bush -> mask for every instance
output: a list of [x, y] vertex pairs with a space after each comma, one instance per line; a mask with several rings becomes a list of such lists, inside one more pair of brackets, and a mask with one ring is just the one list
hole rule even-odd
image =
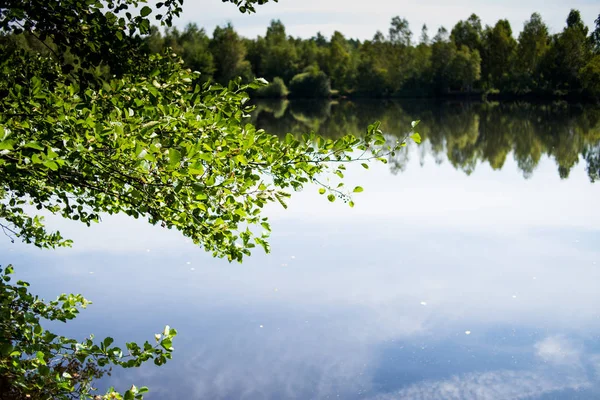
[[290, 93], [290, 97], [299, 98], [328, 98], [331, 94], [330, 80], [325, 73], [315, 68], [309, 68], [302, 73], [295, 75], [289, 83]]
[[262, 98], [286, 98], [289, 92], [283, 80], [279, 77], [275, 77], [272, 82], [265, 86], [261, 87], [255, 91], [252, 95], [253, 97]]

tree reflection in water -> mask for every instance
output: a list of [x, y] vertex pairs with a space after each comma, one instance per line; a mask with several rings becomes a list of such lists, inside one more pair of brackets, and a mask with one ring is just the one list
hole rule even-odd
[[284, 101], [258, 102], [251, 119], [258, 127], [279, 135], [290, 132], [298, 135], [312, 130], [329, 137], [339, 137], [347, 133], [358, 135], [372, 122], [378, 120], [382, 122], [382, 130], [391, 137], [403, 137], [412, 120], [421, 120], [419, 131], [424, 140], [423, 145], [417, 150], [407, 148], [389, 160], [392, 172], [396, 173], [404, 169], [411, 155], [418, 154], [423, 163], [426, 155], [431, 154], [438, 163], [446, 159], [456, 168], [470, 175], [480, 163], [487, 163], [494, 169], [498, 170], [502, 168], [508, 156], [512, 154], [525, 178], [531, 177], [542, 156], [546, 155], [556, 161], [559, 177], [567, 179], [571, 170], [581, 159], [585, 162], [588, 175], [592, 183], [600, 178], [600, 108], [582, 105], [571, 105], [563, 102], [544, 104], [521, 103], [443, 102], [423, 100], [388, 101], [376, 100], [346, 101]]

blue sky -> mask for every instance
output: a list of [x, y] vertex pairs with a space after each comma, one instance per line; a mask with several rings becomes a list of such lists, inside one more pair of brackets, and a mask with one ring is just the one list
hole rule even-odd
[[253, 15], [241, 15], [231, 3], [223, 3], [218, 0], [186, 0], [184, 4], [184, 13], [177, 23], [178, 27], [194, 21], [211, 33], [215, 26], [232, 22], [238, 32], [247, 37], [254, 37], [264, 34], [271, 19], [280, 19], [285, 25], [289, 34], [306, 38], [313, 36], [319, 31], [329, 37], [336, 29], [348, 37], [358, 38], [362, 40], [371, 38], [377, 30], [387, 32], [391, 18], [397, 15], [407, 18], [417, 39], [423, 23], [427, 23], [431, 37], [441, 24], [449, 29], [458, 21], [466, 18], [472, 13], [479, 15], [484, 24], [493, 25], [499, 18], [507, 18], [512, 26], [515, 37], [522, 28], [524, 22], [534, 11], [540, 13], [552, 32], [558, 32], [564, 28], [566, 18], [571, 8], [579, 9], [585, 22], [591, 29], [600, 11], [600, 4], [594, 0], [505, 0], [501, 1], [493, 0], [423, 0], [417, 1], [377, 0], [360, 1], [352, 0], [280, 0], [280, 2], [260, 6], [257, 13]]

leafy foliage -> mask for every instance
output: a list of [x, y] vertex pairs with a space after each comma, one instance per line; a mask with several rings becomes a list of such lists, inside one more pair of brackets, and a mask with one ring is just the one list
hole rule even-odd
[[[4, 172], [0, 180], [6, 202], [2, 209], [2, 217], [11, 224], [3, 226], [13, 234], [44, 248], [67, 244], [58, 233], [47, 234], [41, 226], [41, 219], [34, 217], [31, 226], [20, 222], [28, 217], [23, 205], [27, 203], [88, 224], [98, 221], [100, 213], [125, 213], [136, 218], [146, 217], [151, 223], [177, 229], [216, 256], [225, 256], [232, 260], [241, 260], [256, 244], [266, 248], [265, 235], [256, 236], [248, 226], [261, 224], [268, 230], [268, 223], [259, 215], [265, 204], [289, 196], [282, 189], [298, 189], [329, 169], [328, 161], [352, 161], [353, 149], [368, 149], [373, 159], [392, 149], [377, 147], [385, 143], [376, 139], [380, 132], [374, 127], [361, 139], [351, 136], [335, 141], [320, 140], [316, 135], [309, 135], [301, 141], [280, 142], [276, 137], [243, 122], [249, 111], [244, 90], [261, 87], [259, 82], [244, 86], [234, 82], [227, 87], [205, 84], [202, 88], [193, 84], [198, 75], [184, 69], [174, 59], [152, 56], [148, 61], [155, 71], [149, 76], [126, 75], [108, 82], [96, 90], [89, 88], [82, 93], [75, 83], [45, 81], [36, 75], [25, 85], [15, 65], [6, 65], [4, 85], [9, 94], [3, 101], [4, 111], [0, 116], [0, 167]], [[40, 59], [31, 58], [29, 63], [39, 62], [38, 68], [52, 68]]]
[[102, 396], [94, 393], [93, 381], [109, 373], [114, 365], [126, 368], [140, 366], [144, 361], [153, 360], [156, 365], [162, 365], [172, 357], [172, 340], [177, 334], [176, 330], [167, 326], [161, 334], [156, 334], [154, 344], [147, 341], [142, 345], [131, 342], [125, 344], [125, 350], [113, 345], [114, 340], [109, 337], [95, 343], [93, 335], [81, 342], [55, 334], [43, 328], [44, 321], [59, 321], [66, 322], [75, 318], [81, 309], [85, 309], [91, 303], [80, 295], [61, 295], [55, 301], [45, 302], [28, 292], [28, 282], [18, 281], [14, 284], [10, 283], [14, 268], [10, 265], [4, 269], [0, 268], [0, 391], [4, 400], [28, 398], [38, 400], [50, 398], [59, 400], [80, 398], [111, 399], [141, 399], [147, 388], [133, 386], [122, 395], [111, 388]]
[[252, 93], [252, 97], [265, 98], [285, 98], [289, 93], [289, 92], [283, 80], [279, 77], [275, 77], [274, 80], [267, 85], [259, 88]]
[[290, 89], [290, 96], [298, 98], [325, 98], [329, 97], [331, 93], [330, 82], [326, 74], [316, 68], [309, 67], [306, 71], [294, 76], [289, 85]]

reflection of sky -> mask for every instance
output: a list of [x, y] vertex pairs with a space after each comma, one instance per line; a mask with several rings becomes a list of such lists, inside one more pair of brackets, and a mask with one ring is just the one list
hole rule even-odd
[[600, 394], [600, 291], [599, 212], [597, 201], [600, 187], [590, 184], [581, 164], [572, 170], [569, 180], [559, 180], [554, 162], [543, 159], [532, 178], [524, 181], [512, 159], [499, 172], [481, 164], [471, 176], [428, 160], [422, 168], [414, 156], [404, 173], [393, 176], [381, 165], [368, 172], [359, 167], [348, 172], [350, 186], [361, 184], [366, 191], [357, 196], [355, 209], [327, 202], [311, 188], [295, 195], [288, 210], [270, 209], [274, 229], [272, 255], [256, 254], [241, 265], [215, 260], [175, 233], [125, 218], [107, 218], [102, 224], [88, 229], [75, 224], [51, 220], [75, 241], [75, 249], [48, 252], [0, 241], [3, 262], [14, 262], [18, 276], [32, 282], [34, 291], [49, 297], [63, 291], [82, 292], [95, 303], [76, 320], [56, 328], [81, 337], [93, 331], [99, 338], [110, 334], [119, 341], [148, 339], [166, 323], [179, 329], [174, 360], [163, 366], [116, 372], [111, 382], [122, 387], [132, 383], [150, 386], [155, 398], [226, 399], [456, 399], [597, 398]]

